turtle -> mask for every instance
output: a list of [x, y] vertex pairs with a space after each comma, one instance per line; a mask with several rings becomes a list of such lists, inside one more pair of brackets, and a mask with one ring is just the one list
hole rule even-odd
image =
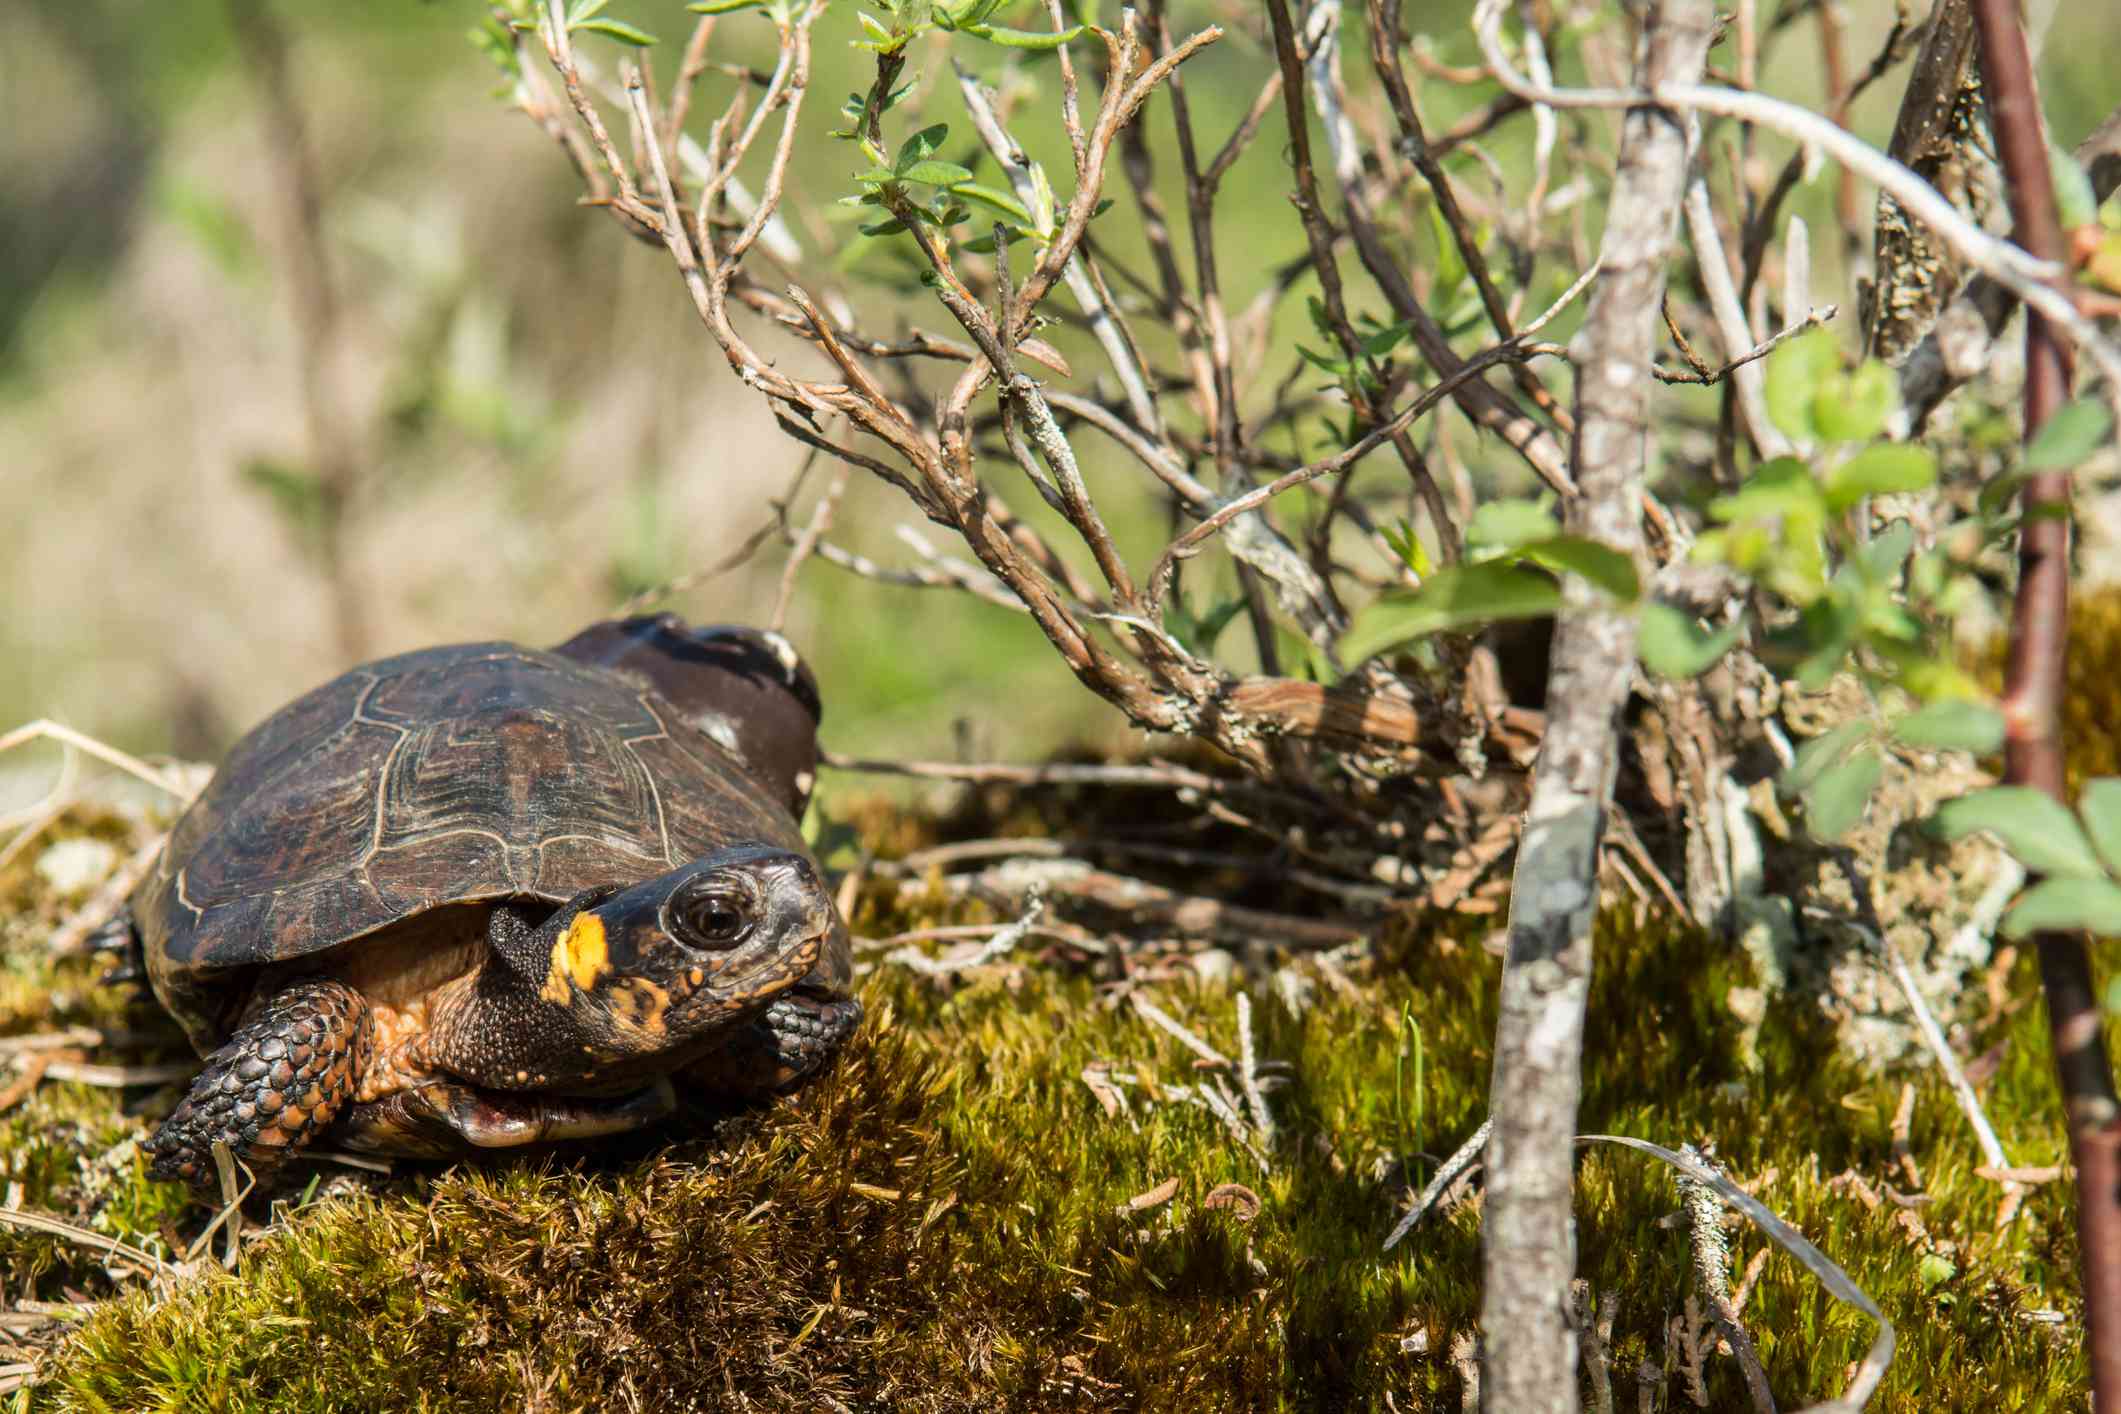
[[217, 1143], [264, 1180], [307, 1144], [434, 1158], [602, 1136], [650, 1125], [674, 1112], [679, 1093], [737, 1104], [786, 1093], [823, 1071], [859, 1022], [848, 932], [798, 827], [814, 783], [821, 704], [812, 673], [778, 632], [689, 624], [667, 613], [600, 622], [548, 651], [498, 641], [427, 648], [361, 665], [286, 705], [244, 736], [184, 815], [115, 924], [157, 1000], [204, 1062], [189, 1091], [148, 1140], [155, 1175], [209, 1189], [218, 1178]]

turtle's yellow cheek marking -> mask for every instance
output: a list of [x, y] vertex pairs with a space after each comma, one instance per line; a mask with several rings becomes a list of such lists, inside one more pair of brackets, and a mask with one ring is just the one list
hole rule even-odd
[[593, 913], [585, 913], [576, 918], [552, 949], [548, 976], [540, 992], [541, 999], [564, 1005], [571, 997], [570, 982], [574, 990], [587, 992], [610, 970], [606, 932], [602, 920]]

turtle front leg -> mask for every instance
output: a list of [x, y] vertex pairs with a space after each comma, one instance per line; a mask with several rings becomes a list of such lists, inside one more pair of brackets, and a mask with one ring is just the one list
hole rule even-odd
[[310, 977], [294, 981], [275, 994], [213, 1054], [186, 1097], [149, 1140], [154, 1175], [210, 1191], [218, 1180], [212, 1144], [226, 1143], [233, 1157], [262, 1179], [331, 1124], [351, 1099], [370, 1055], [374, 1026], [366, 1001], [350, 987], [330, 978]]

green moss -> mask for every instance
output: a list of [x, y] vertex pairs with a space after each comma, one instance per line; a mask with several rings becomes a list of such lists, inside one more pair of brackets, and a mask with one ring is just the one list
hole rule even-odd
[[2073, 604], [2063, 711], [2063, 729], [2070, 791], [2075, 793], [2087, 779], [2121, 774], [2121, 587], [2109, 587], [2084, 596]]
[[[1288, 1063], [1270, 1172], [1174, 1088], [1202, 1079], [1189, 1051], [1119, 1000], [1133, 986], [1227, 1054], [1236, 1048], [1235, 992], [1154, 951], [1130, 959], [1128, 975], [1027, 954], [945, 983], [885, 965], [864, 983], [873, 1018], [831, 1080], [783, 1107], [573, 1156], [431, 1170], [283, 1212], [230, 1276], [211, 1271], [164, 1295], [115, 1289], [89, 1254], [51, 1238], [0, 1230], [0, 1274], [12, 1295], [111, 1297], [61, 1348], [16, 1408], [262, 1410], [703, 1407], [906, 1409], [1365, 1409], [1456, 1410], [1459, 1378], [1442, 1352], [1478, 1322], [1479, 1195], [1437, 1213], [1388, 1257], [1377, 1248], [1409, 1195], [1485, 1112], [1497, 961], [1483, 946], [1497, 919], [1419, 917], [1390, 928], [1348, 986], [1300, 958], [1288, 970], [1309, 1003], [1294, 1013], [1264, 984], [1253, 989], [1261, 1056]], [[2040, 1185], [2006, 1228], [1967, 1126], [1933, 1070], [1870, 1076], [1835, 1055], [1824, 1023], [1796, 999], [1774, 1003], [1749, 1053], [1725, 994], [1752, 979], [1743, 958], [1690, 927], [1620, 909], [1603, 919], [1587, 1035], [1583, 1128], [1713, 1145], [1731, 1172], [1844, 1266], [1899, 1326], [1900, 1350], [1876, 1410], [2065, 1408], [2081, 1404], [2085, 1377], [2068, 1185]], [[168, 1252], [188, 1244], [206, 1217], [145, 1177], [132, 1141], [145, 1131], [110, 1092], [49, 1083], [0, 1120], [4, 1175], [26, 1204]], [[1615, 1296], [1614, 1370], [1674, 1360], [1665, 1332], [1693, 1288], [1671, 1174], [1632, 1153], [1592, 1147], [1578, 1169], [1580, 1270]], [[1831, 1395], [1871, 1340], [1870, 1324], [1781, 1253], [1769, 1257], [1745, 1313], [1785, 1408]], [[117, 1021], [122, 1011], [87, 963], [43, 961], [40, 941], [63, 910], [21, 865], [0, 878], [0, 1030]], [[1983, 1097], [2014, 1164], [2057, 1164], [2064, 1146], [2035, 978], [2024, 961], [1975, 1051], [2001, 1050]], [[1032, 832], [1040, 812], [1003, 798], [944, 826], [881, 806], [843, 812], [871, 850], [898, 853], [952, 830]], [[856, 930], [870, 936], [984, 913], [872, 887], [861, 899]], [[1903, 1082], [1915, 1089], [1911, 1146], [1924, 1196], [1903, 1208], [1885, 1190], [1914, 1191], [1891, 1136]], [[1109, 1116], [1083, 1076], [1098, 1063], [1124, 1077], [1125, 1112]], [[1735, 1366], [1710, 1357], [1712, 1407], [1745, 1407]], [[1233, 1182], [1258, 1195], [1258, 1213], [1208, 1200]], [[1735, 1267], [1765, 1243], [1735, 1228]], [[1175, 1179], [1169, 1201], [1130, 1205]], [[1846, 1172], [1884, 1200], [1867, 1207]]]
[[[1433, 1219], [1388, 1258], [1376, 1249], [1405, 1195], [1483, 1110], [1495, 964], [1463, 919], [1397, 936], [1352, 996], [1322, 983], [1301, 1016], [1257, 996], [1261, 1054], [1293, 1063], [1293, 1083], [1271, 1098], [1283, 1135], [1266, 1174], [1202, 1108], [1152, 1101], [1150, 1089], [1195, 1081], [1190, 1054], [1084, 976], [1051, 965], [1000, 966], [946, 987], [894, 968], [869, 979], [874, 1022], [831, 1081], [795, 1103], [668, 1145], [647, 1141], [590, 1159], [451, 1169], [301, 1210], [247, 1253], [238, 1275], [198, 1278], [159, 1302], [138, 1291], [109, 1305], [75, 1337], [34, 1407], [271, 1409], [712, 1406], [739, 1390], [758, 1408], [1310, 1408], [1456, 1409], [1458, 1380], [1446, 1360], [1402, 1351], [1401, 1338], [1425, 1327], [1435, 1351], [1477, 1319], [1478, 1201]], [[1614, 915], [1604, 928], [1591, 1016], [1584, 1126], [1673, 1142], [1708, 1139], [1759, 1193], [1848, 1267], [1902, 1327], [1902, 1353], [1878, 1408], [2039, 1407], [2082, 1383], [2081, 1351], [2020, 1312], [2075, 1303], [2066, 1193], [2045, 1186], [2001, 1238], [1989, 1234], [1997, 1196], [1942, 1085], [1919, 1075], [1914, 1145], [1930, 1195], [1916, 1242], [1890, 1202], [1873, 1211], [1827, 1181], [1851, 1165], [1875, 1187], [1892, 1178], [1889, 1123], [1899, 1087], [1826, 1059], [1801, 1014], [1770, 1016], [1756, 1072], [1740, 1066], [1737, 1025], [1719, 1004], [1738, 967], [1695, 931]], [[1619, 1293], [1619, 1368], [1665, 1357], [1664, 1327], [1688, 1293], [1686, 1236], [1657, 1221], [1676, 1206], [1669, 1174], [1628, 1154], [1590, 1151], [1578, 1187], [1584, 1274]], [[1785, 1404], [1826, 1396], [1870, 1339], [1869, 1325], [1781, 1256], [1770, 1261], [1747, 1312]], [[2005, 1023], [2008, 1049], [1989, 1096], [2014, 1161], [2052, 1163], [2059, 1151], [2036, 1007]], [[1235, 1047], [1234, 992], [1188, 980], [1153, 985], [1159, 1004], [1225, 1051]], [[1081, 1076], [1093, 1061], [1141, 1076], [1123, 1116], [1108, 1118]], [[15, 1125], [61, 1131], [85, 1095], [41, 1093]], [[1257, 1217], [1204, 1203], [1214, 1186], [1236, 1182], [1262, 1199]], [[118, 1231], [154, 1231], [135, 1176]], [[1726, 1359], [1710, 1366], [1718, 1406], [1744, 1398]], [[62, 1273], [80, 1255], [56, 1250], [31, 1280], [49, 1287]], [[1175, 1177], [1171, 1202], [1135, 1212], [1126, 1201]], [[29, 1181], [60, 1202], [71, 1178], [39, 1168]], [[128, 1123], [105, 1114], [84, 1155]], [[1417, 1089], [1408, 1056], [1418, 1027], [1423, 1064]], [[42, 1164], [66, 1167], [63, 1132]]]

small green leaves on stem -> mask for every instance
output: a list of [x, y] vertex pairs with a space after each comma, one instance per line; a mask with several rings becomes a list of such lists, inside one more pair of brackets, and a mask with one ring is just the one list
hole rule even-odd
[[2022, 939], [2038, 932], [2080, 929], [2103, 935], [2121, 934], [2121, 886], [2107, 879], [2069, 877], [2045, 879], [2024, 892], [2002, 920], [2001, 931], [2009, 938]]
[[1643, 605], [1638, 632], [1638, 652], [1644, 665], [1661, 676], [1674, 679], [1691, 679], [1706, 671], [1738, 642], [1743, 632], [1743, 618], [1715, 630], [1702, 627], [1694, 616], [1669, 604], [1653, 601]]
[[1560, 586], [1550, 575], [1512, 561], [1491, 560], [1439, 570], [1412, 593], [1385, 595], [1358, 610], [1339, 645], [1340, 658], [1351, 667], [1377, 654], [1439, 631], [1554, 613], [1561, 604]]
[[2088, 833], [2103, 861], [2115, 876], [2121, 877], [2121, 778], [2097, 778], [2087, 783], [2080, 795], [2079, 810]]
[[1807, 828], [1817, 839], [1830, 842], [1842, 836], [1860, 820], [1869, 797], [1883, 770], [1883, 757], [1873, 740], [1872, 724], [1860, 720], [1845, 723], [1804, 743], [1776, 783], [1781, 794], [1802, 801]]
[[1880, 442], [1859, 451], [1827, 474], [1824, 489], [1826, 508], [1835, 514], [1853, 508], [1863, 499], [1872, 495], [1921, 491], [1935, 484], [1937, 477], [1936, 455], [1925, 447], [1916, 444]]
[[1839, 839], [1861, 821], [1870, 796], [1882, 774], [1883, 760], [1881, 753], [1873, 748], [1856, 752], [1847, 759], [1823, 772], [1803, 796], [1807, 829], [1818, 839], [1829, 842]]
[[644, 48], [657, 43], [655, 37], [625, 21], [602, 17], [601, 13], [607, 6], [609, 0], [573, 0], [566, 13], [566, 25], [569, 33], [591, 33], [600, 34], [632, 47]]
[[2063, 407], [2045, 422], [2025, 448], [2022, 470], [2027, 473], [2050, 470], [2074, 470], [2106, 441], [2111, 431], [2111, 417], [2103, 403], [2095, 398], [2084, 398]]
[[2087, 833], [2067, 807], [2034, 787], [2005, 785], [1979, 790], [1942, 805], [1934, 816], [1936, 827], [1947, 840], [1985, 829], [1996, 835], [2013, 855], [2031, 871], [2056, 877], [2103, 878], [2106, 870]]
[[1964, 751], [1979, 756], [1990, 755], [2000, 750], [2004, 741], [2005, 723], [2001, 713], [1991, 707], [1964, 700], [1942, 700], [1923, 707], [1894, 723], [1892, 733], [1899, 741], [1919, 749]]

